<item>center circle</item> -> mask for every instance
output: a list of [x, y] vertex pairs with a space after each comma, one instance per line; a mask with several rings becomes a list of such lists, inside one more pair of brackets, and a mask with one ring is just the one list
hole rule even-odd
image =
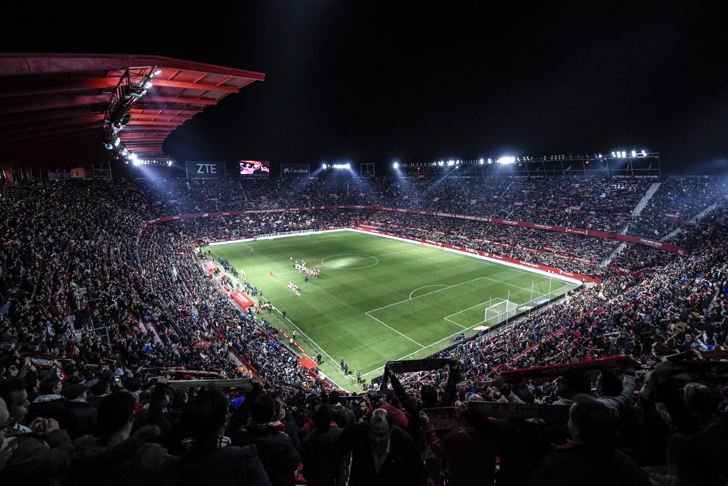
[[372, 267], [378, 263], [378, 259], [372, 256], [360, 254], [337, 254], [322, 259], [321, 264], [327, 267], [337, 269], [362, 269]]

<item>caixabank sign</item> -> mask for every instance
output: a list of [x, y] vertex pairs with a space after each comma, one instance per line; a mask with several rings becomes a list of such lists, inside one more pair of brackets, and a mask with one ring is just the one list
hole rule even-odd
[[224, 162], [213, 162], [191, 161], [186, 161], [186, 174], [188, 178], [224, 178], [226, 175], [226, 168]]
[[310, 177], [310, 164], [285, 164], [281, 163], [281, 177]]

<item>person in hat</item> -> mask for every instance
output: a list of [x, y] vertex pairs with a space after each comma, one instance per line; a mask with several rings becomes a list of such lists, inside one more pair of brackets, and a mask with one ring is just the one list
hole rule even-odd
[[67, 431], [72, 440], [74, 440], [84, 435], [92, 434], [96, 433], [97, 417], [96, 409], [89, 404], [86, 400], [89, 388], [85, 383], [80, 382], [66, 388], [63, 395], [66, 400], [63, 408], [59, 411], [57, 416], [61, 428]]

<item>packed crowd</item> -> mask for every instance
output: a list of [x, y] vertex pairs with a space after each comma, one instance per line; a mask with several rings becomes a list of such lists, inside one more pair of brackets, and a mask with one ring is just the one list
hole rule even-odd
[[544, 177], [505, 177], [499, 178], [451, 177], [441, 178], [340, 178], [276, 178], [255, 180], [230, 178], [224, 179], [156, 181], [142, 182], [142, 190], [160, 205], [169, 206], [169, 213], [192, 213], [339, 205], [360, 205], [401, 208], [459, 214], [620, 233], [626, 230], [632, 235], [659, 239], [679, 228], [682, 222], [689, 221], [702, 211], [725, 199], [728, 180], [724, 177], [698, 178], [671, 178], [662, 182], [639, 216], [632, 217], [632, 212], [655, 182], [651, 179], [623, 179]]
[[[550, 232], [478, 225], [461, 220], [361, 211], [325, 211], [181, 220], [140, 229], [144, 221], [163, 215], [169, 208], [146, 197], [156, 190], [152, 183], [139, 188], [123, 182], [43, 183], [3, 186], [0, 207], [0, 474], [4, 484], [63, 482], [67, 484], [293, 484], [299, 471], [310, 484], [334, 484], [348, 474], [348, 484], [421, 484], [447, 475], [450, 484], [617, 484], [725, 484], [726, 380], [682, 382], [661, 358], [674, 353], [725, 350], [728, 345], [728, 244], [725, 235], [725, 204], [706, 216], [711, 225], [688, 226], [675, 238], [692, 253], [682, 258], [636, 244], [619, 256], [619, 267], [644, 270], [640, 276], [605, 270], [601, 285], [585, 289], [537, 313], [444, 351], [440, 357], [450, 359], [450, 368], [403, 374], [386, 371], [378, 392], [344, 399], [303, 370], [261, 317], [241, 311], [200, 264], [204, 259], [194, 245], [198, 239], [314, 229], [363, 222], [380, 225], [402, 234], [497, 251], [540, 262], [572, 263], [571, 255], [592, 262], [615, 248], [608, 242]], [[438, 204], [430, 194], [452, 194], [456, 187], [376, 180], [333, 186], [313, 180], [294, 191], [293, 182], [279, 180], [267, 199], [251, 202], [255, 190], [240, 186], [241, 208], [290, 207], [308, 198], [314, 206], [330, 198], [370, 198], [366, 204], [379, 205], [405, 195]], [[629, 357], [622, 376], [604, 370], [598, 377], [572, 373], [558, 379], [507, 385], [499, 374], [509, 370], [596, 360], [612, 356]], [[484, 420], [477, 412], [477, 400], [570, 405], [570, 422], [510, 419]], [[253, 377], [248, 389], [175, 388], [166, 381], [178, 369], [211, 373], [222, 378]], [[215, 181], [204, 191], [206, 202], [195, 195], [199, 184], [175, 183], [175, 190], [189, 191], [181, 212], [203, 212], [213, 203], [229, 211], [228, 181]], [[425, 408], [454, 405], [465, 424], [438, 436]], [[533, 202], [541, 189], [506, 180], [493, 185], [495, 191], [532, 191]], [[612, 196], [601, 196], [611, 183], [599, 181], [599, 189], [587, 191], [589, 208]], [[521, 205], [510, 205], [504, 218], [526, 219]], [[636, 182], [614, 190], [638, 193], [645, 187]], [[459, 202], [442, 202], [462, 208], [473, 187], [467, 187]], [[342, 466], [351, 455], [351, 469]]]

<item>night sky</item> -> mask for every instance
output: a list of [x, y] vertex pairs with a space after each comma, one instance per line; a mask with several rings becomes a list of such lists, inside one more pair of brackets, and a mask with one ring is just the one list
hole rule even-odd
[[392, 162], [429, 162], [435, 160], [578, 154], [634, 149], [661, 152], [663, 172], [728, 173], [728, 29], [723, 2], [653, 2], [579, 1], [443, 2], [262, 0], [257, 2], [164, 2], [164, 6], [137, 4], [61, 4], [56, 11], [36, 5], [8, 10], [0, 37], [5, 52], [79, 52], [159, 55], [266, 73], [266, 81], [254, 83], [179, 127], [165, 142], [164, 150], [177, 160], [270, 160], [274, 170], [278, 163], [371, 162], [381, 175]]

